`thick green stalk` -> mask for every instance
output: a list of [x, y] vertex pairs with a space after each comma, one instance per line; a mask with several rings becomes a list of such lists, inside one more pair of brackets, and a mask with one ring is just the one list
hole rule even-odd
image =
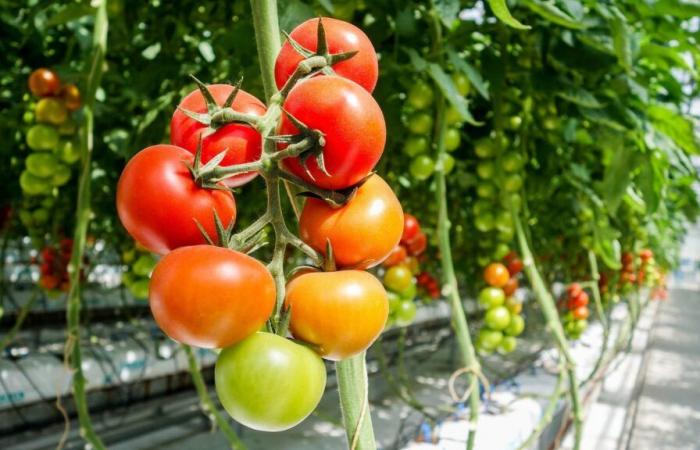
[[94, 143], [93, 138], [94, 121], [93, 110], [95, 95], [101, 80], [107, 44], [108, 20], [106, 10], [107, 0], [103, 0], [97, 8], [93, 34], [93, 47], [84, 100], [84, 115], [85, 121], [81, 136], [82, 163], [79, 180], [76, 210], [76, 224], [74, 232], [72, 253], [69, 265], [70, 283], [66, 312], [67, 316], [67, 335], [65, 355], [73, 373], [73, 396], [80, 426], [80, 434], [93, 448], [99, 450], [106, 447], [94, 431], [88, 408], [86, 396], [86, 380], [82, 371], [80, 337], [80, 318], [82, 282], [81, 278], [86, 239], [91, 213], [91, 160]]
[[20, 309], [13, 327], [5, 334], [0, 342], [0, 351], [4, 350], [14, 339], [32, 308], [34, 304], [40, 297], [39, 289], [37, 288], [28, 301]]
[[245, 450], [246, 448], [224, 416], [219, 411], [208, 392], [206, 384], [201, 374], [199, 364], [191, 347], [183, 344], [182, 347], [186, 354], [190, 373], [200, 400], [201, 408], [209, 417], [213, 419], [226, 438], [231, 448], [235, 450]]
[[366, 355], [362, 353], [346, 360], [339, 361], [335, 364], [341, 410], [349, 448], [351, 450], [376, 450], [376, 446], [368, 399], [368, 383], [365, 359]]
[[600, 368], [607, 352], [610, 331], [609, 322], [603, 306], [598, 283], [600, 279], [596, 255], [592, 250], [588, 250], [588, 255], [591, 273], [593, 280], [590, 286], [592, 291], [597, 314], [603, 328], [603, 341], [600, 353], [591, 372], [587, 378], [582, 384], [587, 384], [596, 374]]
[[277, 89], [274, 74], [274, 66], [276, 58], [281, 46], [279, 25], [276, 0], [251, 0], [256, 43], [265, 95], [268, 101], [277, 93]]

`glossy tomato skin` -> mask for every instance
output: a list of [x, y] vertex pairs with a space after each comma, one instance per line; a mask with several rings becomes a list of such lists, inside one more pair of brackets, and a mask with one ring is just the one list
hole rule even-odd
[[[178, 108], [172, 116], [170, 128], [170, 136], [171, 144], [181, 147], [195, 155], [200, 137], [202, 138], [202, 163], [207, 163], [211, 158], [226, 150], [226, 156], [220, 165], [224, 166], [234, 165], [257, 160], [260, 156], [262, 151], [262, 139], [260, 134], [247, 124], [231, 123], [219, 128], [211, 134], [206, 134], [210, 128], [192, 119]], [[266, 111], [265, 105], [255, 97], [240, 89], [233, 103], [232, 107], [235, 111], [256, 116], [263, 116]], [[179, 108], [198, 113], [207, 113], [207, 107], [201, 92], [197, 89], [188, 94], [180, 103]], [[219, 106], [223, 105], [234, 87], [226, 84], [216, 84], [207, 86]], [[241, 186], [251, 180], [258, 174], [251, 172], [235, 175], [224, 180], [225, 184], [232, 187]]]
[[[358, 51], [356, 55], [347, 60], [335, 64], [331, 67], [337, 75], [352, 80], [371, 93], [375, 88], [378, 77], [378, 64], [376, 52], [369, 38], [358, 28], [352, 24], [338, 19], [323, 17], [322, 20], [327, 40], [329, 53], [334, 54], [354, 51]], [[275, 78], [278, 89], [282, 88], [304, 57], [295, 50], [289, 42], [285, 42], [282, 47], [275, 62]], [[317, 48], [317, 35], [318, 19], [314, 18], [306, 21], [296, 27], [290, 34], [291, 38], [308, 50], [315, 52]]]
[[388, 257], [384, 260], [382, 264], [386, 267], [391, 267], [399, 264], [403, 262], [407, 258], [407, 254], [406, 249], [402, 245], [398, 245], [393, 249]]
[[54, 71], [44, 68], [40, 68], [33, 71], [30, 75], [28, 81], [29, 89], [32, 94], [36, 96], [50, 96], [55, 95], [59, 92], [61, 85], [60, 79]]
[[401, 243], [405, 244], [413, 240], [421, 230], [419, 222], [416, 217], [410, 214], [406, 213], [404, 215], [404, 223], [403, 234], [401, 239]]
[[336, 263], [340, 268], [349, 268], [364, 269], [375, 266], [385, 260], [399, 242], [403, 227], [403, 213], [400, 203], [386, 182], [377, 175], [373, 175], [358, 189], [355, 195], [350, 201], [340, 208], [332, 208], [323, 201], [315, 198], [308, 198], [302, 211], [299, 222], [301, 238], [312, 247], [325, 255], [327, 239], [331, 242]]
[[285, 431], [303, 421], [317, 406], [324, 392], [326, 381], [326, 370], [321, 358], [309, 348], [274, 334], [259, 332], [235, 345], [224, 349], [217, 359], [215, 370], [215, 383], [218, 396], [225, 409], [235, 420], [252, 429], [269, 432]]
[[[311, 176], [306, 173], [298, 158], [285, 158], [282, 163], [289, 171], [306, 181], [322, 188], [335, 190], [349, 187], [358, 183], [370, 173], [380, 159], [383, 152], [386, 139], [386, 128], [382, 111], [370, 94], [357, 84], [347, 79], [335, 76], [323, 76], [305, 80], [296, 85], [290, 92], [283, 105], [284, 110], [310, 128], [320, 130], [324, 135], [325, 143], [323, 150], [325, 168], [330, 175], [326, 175], [320, 170], [314, 157], [309, 158], [306, 162]], [[283, 114], [280, 126], [279, 134], [292, 135], [300, 133], [287, 116]], [[280, 144], [280, 149], [284, 148], [284, 144]]]
[[201, 188], [194, 181], [185, 164], [192, 164], [194, 156], [184, 149], [170, 145], [156, 145], [147, 148], [138, 153], [128, 162], [119, 180], [117, 188], [117, 208], [120, 220], [131, 236], [146, 249], [159, 254], [164, 254], [178, 247], [207, 243], [195, 222], [200, 222], [210, 237], [216, 237], [216, 231], [213, 212], [216, 211], [224, 226], [235, 221], [236, 215], [236, 208], [233, 196], [229, 191]]
[[160, 260], [153, 271], [149, 292], [149, 303], [155, 320], [161, 329], [174, 340], [190, 345], [206, 348], [221, 348], [234, 344], [258, 331], [270, 316], [275, 304], [275, 283], [267, 268], [254, 258], [233, 250], [209, 245], [198, 245], [176, 249]]
[[506, 285], [510, 277], [510, 275], [505, 265], [498, 263], [491, 263], [485, 268], [483, 276], [485, 280], [489, 285], [502, 288]]
[[387, 294], [381, 282], [368, 272], [355, 270], [308, 273], [295, 278], [288, 284], [285, 303], [291, 310], [290, 330], [295, 338], [318, 346], [318, 352], [323, 358], [336, 361], [352, 357], [367, 349], [376, 339], [385, 327], [389, 309]]
[[410, 254], [414, 256], [418, 256], [422, 254], [426, 250], [427, 246], [427, 235], [423, 231], [419, 231], [417, 235], [409, 242], [407, 244], [407, 249]]
[[519, 284], [517, 278], [511, 277], [502, 288], [507, 298], [513, 295], [517, 290], [519, 286]]

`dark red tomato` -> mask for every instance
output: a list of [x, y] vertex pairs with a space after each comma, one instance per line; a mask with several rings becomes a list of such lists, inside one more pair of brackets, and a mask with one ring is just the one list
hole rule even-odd
[[154, 318], [161, 329], [169, 336], [179, 342], [205, 348], [220, 348], [232, 345], [258, 331], [269, 317], [275, 304], [276, 292], [274, 279], [266, 267], [254, 258], [237, 251], [209, 245], [196, 245], [177, 249], [162, 258], [154, 269], [149, 289], [149, 302]]
[[514, 277], [516, 275], [522, 271], [523, 267], [523, 263], [521, 259], [516, 256], [507, 264], [507, 268], [510, 275]]
[[230, 191], [202, 188], [195, 183], [186, 165], [193, 163], [194, 156], [184, 149], [170, 145], [155, 145], [140, 151], [129, 161], [121, 175], [117, 188], [117, 207], [119, 218], [126, 229], [133, 238], [150, 251], [163, 255], [178, 247], [207, 243], [196, 223], [201, 224], [211, 238], [216, 238], [216, 229], [214, 219], [215, 210], [225, 226], [236, 221], [236, 208], [234, 198]]
[[[253, 128], [245, 124], [232, 123], [224, 126], [209, 134], [212, 129], [194, 120], [186, 115], [178, 108], [171, 119], [170, 139], [172, 144], [184, 148], [193, 154], [197, 151], [198, 142], [202, 137], [202, 162], [205, 163], [221, 152], [226, 151], [226, 156], [221, 163], [222, 166], [234, 165], [257, 160], [261, 156], [262, 146], [262, 139], [260, 134]], [[238, 112], [262, 117], [266, 111], [265, 105], [259, 99], [240, 89], [232, 105], [233, 109]], [[207, 107], [201, 92], [197, 89], [188, 94], [180, 103], [179, 107], [197, 113], [206, 113]], [[208, 87], [218, 105], [222, 106], [234, 87], [226, 84], [215, 84]], [[256, 176], [255, 172], [235, 175], [225, 180], [225, 184], [232, 187], [240, 186], [250, 181]]]
[[44, 68], [40, 68], [33, 71], [30, 75], [28, 81], [29, 89], [32, 94], [39, 97], [56, 95], [60, 91], [61, 83], [59, 77], [54, 71]]
[[[376, 52], [369, 38], [358, 28], [350, 23], [332, 18], [323, 17], [322, 20], [326, 36], [329, 53], [334, 54], [354, 51], [358, 51], [354, 56], [347, 60], [336, 63], [331, 67], [337, 75], [353, 80], [369, 92], [373, 91], [378, 79], [378, 64]], [[295, 50], [289, 42], [285, 42], [278, 55], [275, 64], [275, 77], [277, 86], [280, 90], [296, 69], [298, 64], [305, 58]], [[319, 19], [314, 18], [306, 21], [298, 26], [291, 32], [290, 36], [303, 47], [313, 52], [317, 51], [317, 31]]]
[[577, 320], [584, 320], [588, 318], [589, 316], [589, 311], [587, 307], [586, 306], [582, 306], [573, 310], [573, 317]]
[[[325, 167], [330, 176], [326, 175], [320, 170], [314, 157], [307, 159], [306, 163], [311, 175], [307, 175], [298, 158], [288, 158], [282, 161], [288, 170], [308, 182], [325, 189], [343, 189], [358, 183], [370, 173], [382, 155], [386, 138], [386, 128], [382, 111], [371, 95], [357, 84], [347, 79], [335, 76], [324, 76], [305, 80], [294, 87], [283, 104], [284, 110], [310, 128], [319, 130], [326, 136], [323, 151]], [[297, 134], [299, 131], [284, 113], [280, 126], [280, 134]]]
[[401, 243], [405, 244], [409, 242], [414, 239], [421, 230], [419, 222], [416, 217], [410, 214], [406, 213], [404, 215], [404, 223], [403, 234], [401, 239]]
[[507, 265], [512, 261], [517, 258], [518, 258], [518, 254], [514, 251], [510, 250], [503, 258], [503, 263]]
[[579, 294], [583, 292], [581, 285], [577, 283], [571, 283], [567, 288], [567, 296], [570, 298], [574, 298], [578, 296]]
[[425, 233], [420, 230], [417, 235], [409, 242], [407, 244], [407, 250], [410, 255], [417, 256], [422, 254], [426, 250], [427, 244], [427, 237]]
[[624, 252], [621, 257], [621, 261], [624, 266], [629, 266], [633, 263], [634, 257], [631, 252]]

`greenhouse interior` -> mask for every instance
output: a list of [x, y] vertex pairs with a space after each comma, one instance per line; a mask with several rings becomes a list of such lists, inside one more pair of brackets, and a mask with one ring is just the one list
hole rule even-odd
[[700, 242], [700, 1], [688, 0], [0, 0], [0, 177], [7, 181], [0, 190], [0, 448], [6, 450], [80, 449], [239, 450], [700, 450]]

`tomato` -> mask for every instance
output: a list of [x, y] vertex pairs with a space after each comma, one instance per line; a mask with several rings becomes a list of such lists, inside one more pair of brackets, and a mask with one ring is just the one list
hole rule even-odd
[[579, 319], [572, 323], [576, 324], [574, 325], [576, 333], [580, 335], [586, 329], [588, 324], [587, 320], [583, 319]]
[[[330, 176], [325, 174], [319, 168], [315, 157], [309, 158], [306, 162], [310, 175], [303, 168], [298, 157], [284, 159], [283, 164], [291, 172], [308, 182], [325, 189], [343, 189], [356, 184], [366, 177], [376, 165], [382, 155], [386, 139], [386, 128], [382, 111], [371, 95], [357, 84], [347, 79], [335, 76], [324, 76], [304, 80], [293, 88], [286, 99], [283, 106], [284, 110], [310, 128], [319, 130], [324, 134], [325, 144], [322, 151], [325, 167]], [[299, 132], [287, 115], [283, 113], [279, 133], [283, 135], [295, 134]]]
[[496, 173], [496, 168], [494, 163], [490, 160], [485, 160], [479, 162], [476, 167], [476, 172], [479, 178], [487, 180], [491, 179]]
[[632, 264], [634, 259], [634, 256], [629, 252], [624, 252], [621, 257], [621, 261], [624, 266], [628, 266]]
[[408, 300], [412, 300], [416, 297], [417, 293], [417, 284], [412, 279], [412, 281], [404, 291], [399, 292], [400, 296], [404, 299]]
[[417, 135], [429, 135], [432, 130], [433, 124], [433, 116], [425, 112], [419, 112], [415, 112], [408, 117], [406, 125], [409, 131]]
[[174, 340], [190, 345], [207, 348], [219, 348], [231, 345], [258, 331], [270, 316], [275, 304], [275, 283], [267, 268], [254, 258], [233, 250], [207, 245], [197, 245], [177, 249], [169, 253], [159, 261], [153, 272], [150, 285], [149, 302], [155, 321], [164, 332]]
[[474, 222], [477, 229], [478, 230], [485, 233], [493, 229], [495, 224], [495, 220], [493, 214], [489, 212], [484, 212], [476, 217]]
[[404, 217], [403, 232], [401, 239], [401, 243], [405, 245], [416, 237], [421, 231], [420, 225], [418, 219], [414, 216], [408, 213], [404, 213]]
[[157, 262], [153, 256], [149, 254], [144, 254], [139, 256], [134, 263], [132, 267], [134, 274], [144, 277], [149, 277]]
[[133, 296], [138, 299], [148, 299], [150, 279], [142, 279], [137, 281], [136, 281], [129, 285], [127, 287]]
[[324, 392], [326, 381], [326, 370], [322, 359], [309, 348], [274, 334], [259, 332], [235, 345], [224, 349], [219, 355], [215, 368], [215, 385], [219, 399], [226, 410], [234, 420], [252, 429], [270, 432], [287, 430], [304, 420], [317, 406]]
[[41, 151], [44, 150], [51, 150], [59, 143], [59, 135], [55, 128], [47, 125], [38, 124], [31, 127], [28, 131], [26, 137], [27, 145], [33, 150]]
[[494, 351], [499, 345], [503, 339], [503, 332], [486, 328], [482, 328], [479, 332], [477, 340], [477, 344], [481, 350], [482, 349], [488, 352]]
[[517, 258], [518, 258], [518, 254], [514, 251], [509, 251], [503, 258], [503, 263], [507, 265], [511, 262]]
[[71, 141], [67, 141], [63, 140], [58, 143], [55, 149], [55, 153], [60, 159], [62, 161], [68, 164], [72, 164], [80, 160], [81, 156], [80, 149]]
[[495, 260], [500, 260], [505, 255], [509, 252], [509, 248], [507, 244], [503, 242], [499, 242], [496, 246], [496, 247], [493, 254]]
[[80, 108], [82, 104], [80, 91], [76, 85], [71, 83], [63, 85], [60, 91], [60, 95], [66, 108], [70, 111], [74, 111]]
[[147, 249], [155, 253], [164, 254], [178, 247], [207, 243], [197, 225], [197, 221], [213, 240], [216, 235], [214, 215], [215, 210], [225, 227], [236, 221], [236, 208], [234, 198], [230, 191], [200, 188], [194, 181], [186, 165], [193, 163], [194, 156], [186, 150], [170, 145], [155, 145], [140, 151], [128, 163], [122, 173], [117, 186], [117, 210], [122, 223], [131, 236]]
[[448, 125], [458, 125], [463, 124], [464, 120], [459, 112], [455, 107], [450, 105], [446, 110], [445, 115], [445, 119]]
[[20, 178], [19, 180], [22, 191], [29, 195], [40, 195], [49, 193], [51, 191], [52, 187], [48, 180], [38, 177], [32, 174], [28, 171], [24, 171], [20, 174]]
[[484, 322], [486, 326], [492, 329], [501, 331], [505, 329], [510, 324], [511, 318], [510, 312], [508, 310], [505, 306], [498, 306], [488, 309], [484, 317]]
[[415, 256], [408, 256], [405, 260], [405, 266], [409, 268], [409, 269], [413, 275], [417, 275], [420, 271], [420, 265], [417, 257]]
[[479, 304], [488, 309], [498, 307], [504, 303], [505, 299], [505, 295], [502, 289], [495, 287], [486, 287], [481, 290], [478, 297]]
[[411, 324], [414, 320], [417, 312], [417, 307], [412, 299], [405, 299], [407, 300], [402, 300], [396, 312], [396, 326], [407, 326]]
[[[317, 31], [320, 18], [324, 27], [329, 54], [334, 54], [357, 51], [355, 55], [347, 60], [336, 63], [332, 67], [333, 72], [337, 75], [353, 81], [369, 92], [373, 91], [376, 85], [378, 77], [378, 62], [376, 53], [370, 40], [361, 30], [352, 24], [344, 21], [326, 17], [310, 19], [297, 26], [290, 34], [291, 38], [306, 49], [313, 52], [317, 51]], [[297, 68], [298, 63], [305, 58], [293, 48], [289, 42], [284, 42], [275, 62], [275, 79], [278, 89], [281, 89]]]
[[429, 150], [430, 145], [428, 140], [426, 137], [418, 135], [411, 135], [405, 142], [403, 148], [404, 153], [408, 156], [413, 157], [425, 153]]
[[460, 130], [453, 128], [448, 128], [445, 133], [444, 140], [444, 146], [446, 151], [450, 152], [455, 150], [460, 147], [461, 139], [461, 135]]
[[[221, 163], [222, 167], [255, 161], [260, 157], [262, 150], [262, 139], [260, 134], [253, 128], [246, 124], [238, 123], [232, 123], [213, 129], [187, 116], [181, 109], [197, 113], [207, 113], [207, 106], [200, 90], [196, 89], [188, 94], [181, 102], [172, 117], [170, 127], [170, 144], [181, 147], [193, 154], [197, 151], [200, 139], [202, 148], [202, 163], [206, 163], [218, 154], [225, 151], [226, 155]], [[265, 105], [255, 97], [240, 89], [230, 107], [237, 112], [261, 117], [266, 111]], [[235, 87], [224, 83], [207, 86], [218, 106], [222, 106]], [[224, 180], [225, 184], [232, 187], [240, 186], [252, 180], [258, 173], [252, 172], [235, 175]]]
[[649, 249], [644, 249], [640, 251], [639, 255], [641, 259], [641, 260], [647, 262], [653, 258], [653, 252]]
[[37, 122], [46, 123], [58, 126], [67, 120], [68, 116], [68, 111], [62, 102], [55, 98], [41, 98], [37, 104], [35, 112]]
[[504, 287], [507, 283], [510, 277], [507, 267], [500, 263], [491, 263], [485, 268], [483, 276], [485, 281], [490, 285], [500, 288]]
[[[307, 273], [294, 279], [288, 284], [285, 303], [291, 310], [290, 330], [295, 338], [315, 345], [319, 354], [326, 359], [337, 361], [351, 357], [367, 349], [379, 335], [385, 326], [389, 310], [387, 294], [381, 283], [371, 273], [355, 270]], [[403, 268], [407, 273], [408, 282], [412, 284], [412, 276], [404, 266], [395, 266], [388, 270], [384, 280], [391, 279], [403, 283], [399, 275], [388, 275]]]
[[499, 353], [506, 354], [513, 352], [517, 346], [517, 340], [512, 336], [504, 336], [499, 345], [498, 348]]
[[451, 156], [453, 155], [448, 154], [444, 154], [443, 157], [443, 170], [445, 174], [449, 174], [454, 168], [455, 164], [455, 158]]
[[589, 316], [589, 309], [585, 306], [580, 306], [572, 310], [573, 312], [573, 317], [578, 320], [584, 320], [588, 318]]
[[54, 170], [54, 167], [58, 162], [55, 156], [50, 153], [33, 153], [26, 157], [25, 164], [28, 171], [33, 175], [42, 178], [46, 178], [51, 176]]
[[519, 315], [511, 313], [510, 321], [507, 327], [505, 328], [504, 333], [509, 336], [518, 336], [524, 331], [525, 325], [524, 319]]
[[397, 265], [401, 263], [406, 259], [407, 255], [406, 248], [401, 245], [397, 245], [391, 252], [388, 257], [384, 260], [382, 264], [386, 267], [391, 267]]
[[519, 283], [518, 282], [517, 278], [512, 277], [511, 276], [503, 287], [504, 292], [507, 297], [511, 296], [517, 291]]
[[387, 294], [389, 310], [392, 314], [397, 310], [402, 300], [401, 296], [399, 294], [389, 291], [388, 290]]
[[569, 309], [575, 309], [583, 306], [587, 306], [589, 302], [589, 298], [588, 294], [584, 291], [580, 291], [577, 295], [570, 297], [569, 304]]
[[71, 176], [71, 171], [69, 167], [65, 164], [58, 162], [53, 168], [53, 173], [51, 177], [51, 184], [54, 186], [62, 186], [66, 184], [70, 180]]
[[524, 159], [521, 154], [515, 151], [511, 151], [502, 156], [500, 160], [500, 164], [503, 170], [507, 172], [516, 172], [522, 169], [524, 165]]
[[427, 245], [427, 237], [424, 232], [420, 231], [411, 241], [407, 243], [407, 250], [410, 255], [417, 256], [421, 255], [426, 249]]
[[508, 127], [513, 130], [515, 130], [519, 129], [523, 122], [521, 117], [519, 116], [511, 116], [508, 121]]
[[480, 158], [489, 158], [495, 156], [497, 149], [492, 139], [486, 138], [482, 138], [475, 142], [474, 147], [474, 151], [476, 155]]
[[58, 128], [59, 135], [64, 136], [70, 136], [76, 133], [78, 125], [75, 120], [74, 120], [69, 116], [67, 120], [62, 123]]
[[391, 290], [398, 293], [405, 291], [413, 282], [413, 277], [409, 268], [403, 265], [398, 265], [388, 269], [384, 276], [384, 284]]
[[464, 74], [460, 72], [454, 72], [451, 76], [453, 82], [459, 94], [463, 96], [467, 96], [471, 90], [471, 83], [468, 77]]
[[424, 155], [419, 155], [412, 160], [409, 169], [411, 175], [416, 179], [422, 181], [428, 179], [432, 174], [435, 168], [435, 164], [433, 160], [430, 156]]
[[519, 191], [523, 185], [523, 181], [522, 177], [518, 174], [511, 174], [506, 177], [503, 181], [503, 187], [505, 191], [511, 193]]
[[427, 83], [423, 81], [415, 81], [412, 85], [409, 90], [406, 103], [415, 109], [426, 109], [433, 103], [434, 97], [434, 93], [432, 87]]
[[486, 198], [491, 199], [495, 197], [497, 192], [496, 186], [492, 183], [483, 181], [477, 185], [477, 195], [482, 198]]
[[59, 77], [54, 71], [44, 68], [40, 68], [33, 71], [30, 75], [28, 81], [29, 89], [32, 94], [40, 97], [56, 95], [59, 92], [61, 84]]
[[516, 298], [511, 296], [512, 297], [507, 297], [504, 303], [504, 304], [508, 309], [512, 316], [516, 316], [520, 314], [522, 310], [522, 303], [517, 300]]
[[584, 291], [579, 283], [571, 283], [566, 290], [568, 298], [572, 298], [576, 297]]
[[521, 259], [517, 257], [515, 257], [507, 264], [507, 268], [509, 273], [513, 277], [522, 271], [523, 267], [523, 263]]
[[403, 213], [400, 203], [386, 182], [377, 175], [373, 175], [358, 188], [354, 197], [340, 208], [333, 208], [321, 200], [314, 198], [307, 198], [301, 214], [299, 224], [301, 238], [314, 249], [325, 254], [327, 239], [331, 242], [336, 263], [341, 268], [370, 268], [382, 262], [399, 242], [403, 231]]
[[482, 199], [479, 199], [474, 202], [472, 209], [473, 213], [478, 216], [479, 215], [485, 213], [490, 213], [490, 212], [492, 208], [492, 204], [491, 203], [487, 201]]

